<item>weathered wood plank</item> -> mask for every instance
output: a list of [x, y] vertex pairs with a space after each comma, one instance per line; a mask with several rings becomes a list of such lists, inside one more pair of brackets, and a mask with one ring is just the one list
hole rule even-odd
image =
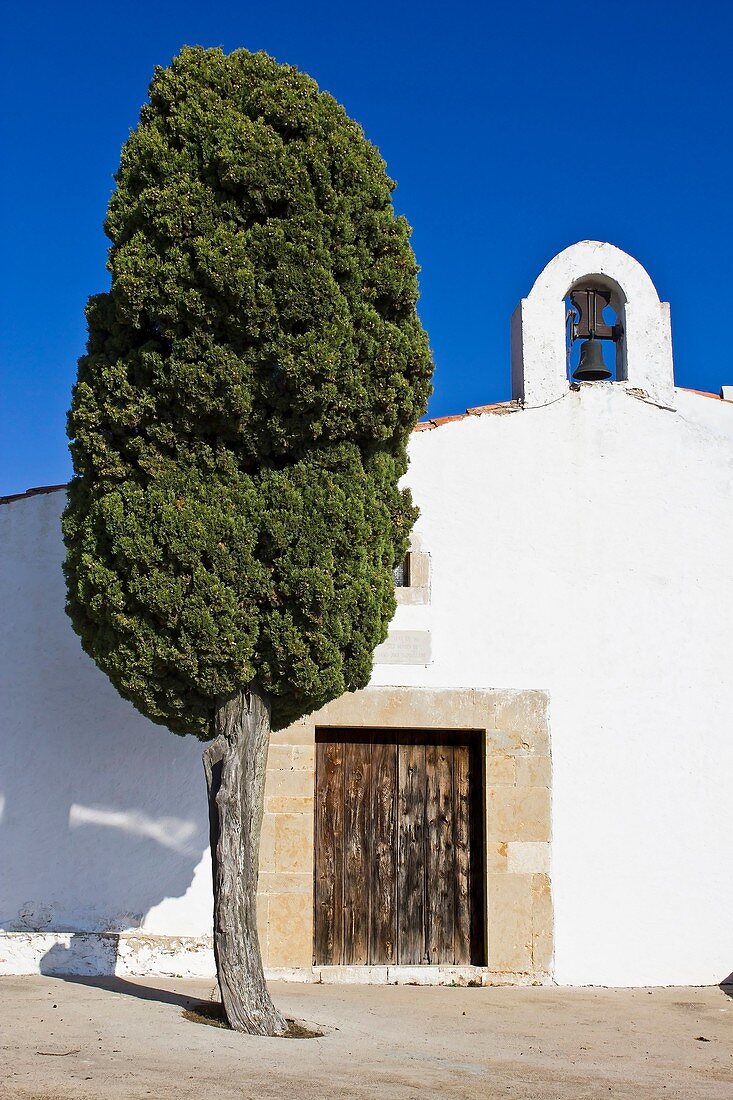
[[316, 965], [337, 965], [343, 962], [343, 828], [344, 788], [343, 745], [333, 742], [316, 744], [315, 854], [314, 865], [314, 961]]
[[381, 740], [372, 745], [371, 782], [372, 875], [370, 888], [371, 902], [369, 960], [372, 965], [396, 964], [397, 959], [397, 910], [396, 811], [397, 789], [397, 746], [395, 741]]
[[485, 895], [484, 835], [483, 760], [479, 743], [475, 740], [469, 750], [469, 788], [471, 812], [470, 827], [470, 851], [469, 890], [471, 906], [470, 921], [471, 949], [470, 962], [475, 965], [482, 965], [486, 964]]
[[399, 744], [398, 765], [398, 961], [402, 966], [426, 963], [425, 910], [425, 802], [426, 774], [425, 745], [406, 739], [406, 743]]
[[343, 964], [348, 965], [367, 965], [369, 957], [371, 854], [371, 745], [367, 742], [360, 741], [344, 744], [344, 864], [343, 887]]
[[428, 744], [426, 748], [426, 826], [425, 849], [426, 883], [426, 910], [425, 914], [427, 959], [430, 964], [452, 964], [454, 960], [455, 883], [453, 764], [454, 746], [441, 744]]
[[456, 745], [454, 751], [453, 786], [454, 819], [455, 883], [454, 961], [456, 965], [467, 965], [471, 963], [472, 917], [471, 874], [471, 816], [470, 751], [467, 746]]

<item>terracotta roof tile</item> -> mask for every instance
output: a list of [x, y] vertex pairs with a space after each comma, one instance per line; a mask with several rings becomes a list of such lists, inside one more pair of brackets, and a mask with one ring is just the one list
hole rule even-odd
[[686, 387], [676, 387], [686, 392], [691, 393], [733, 404], [733, 402], [722, 397], [722, 395], [706, 391], [702, 391]]
[[419, 422], [413, 430], [418, 431], [430, 430], [448, 423], [463, 420], [472, 416], [479, 416], [485, 414], [500, 414], [517, 410], [521, 407], [518, 401], [505, 401], [486, 405], [468, 408], [464, 413], [441, 417]]
[[497, 414], [510, 413], [521, 409], [521, 403], [517, 400], [505, 401], [474, 407], [470, 407], [466, 410], [466, 414], [470, 416], [478, 416], [486, 414]]
[[38, 495], [43, 495], [67, 489], [67, 484], [55, 484], [57, 485], [35, 487], [29, 489], [22, 493], [0, 496], [0, 505], [14, 502], [23, 499]]

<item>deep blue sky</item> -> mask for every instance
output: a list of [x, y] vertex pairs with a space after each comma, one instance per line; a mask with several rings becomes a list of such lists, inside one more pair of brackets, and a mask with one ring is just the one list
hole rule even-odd
[[134, 125], [155, 64], [166, 64], [183, 44], [262, 49], [307, 71], [342, 103], [380, 149], [398, 186], [394, 202], [414, 227], [413, 243], [422, 269], [420, 314], [430, 336], [437, 364], [432, 416], [509, 397], [508, 341], [510, 313], [546, 262], [565, 246], [585, 237], [612, 241], [641, 261], [672, 308], [677, 383], [714, 392], [733, 381], [733, 338], [728, 330], [733, 212], [731, 114], [733, 7], [718, 0], [696, 5], [655, 0], [608, 4], [490, 3], [373, 2], [172, 2], [70, 3], [5, 5], [0, 48], [2, 170], [0, 208], [3, 257], [0, 318], [0, 494], [66, 480], [71, 475], [63, 426], [76, 364], [85, 342], [83, 307], [88, 295], [106, 287], [106, 241], [101, 228], [121, 145]]

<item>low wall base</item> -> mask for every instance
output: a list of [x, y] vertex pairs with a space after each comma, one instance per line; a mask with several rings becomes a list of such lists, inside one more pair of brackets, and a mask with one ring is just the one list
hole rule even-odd
[[[0, 932], [0, 975], [94, 976], [192, 978], [215, 979], [216, 974], [211, 937], [179, 937], [146, 935], [141, 933], [49, 932]], [[536, 975], [493, 972], [487, 967], [467, 966], [325, 966], [296, 968], [265, 968], [267, 980], [331, 984], [363, 984], [475, 986], [548, 984], [549, 976], [538, 979]]]
[[140, 933], [55, 932], [0, 932], [0, 975], [34, 974], [94, 976], [138, 976], [153, 975], [169, 977], [207, 978], [216, 976], [211, 937], [188, 937], [154, 936]]

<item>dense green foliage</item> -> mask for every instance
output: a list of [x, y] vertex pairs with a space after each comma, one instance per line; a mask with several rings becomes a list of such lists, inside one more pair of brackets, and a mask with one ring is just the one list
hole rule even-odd
[[107, 219], [111, 289], [88, 302], [88, 352], [81, 360], [68, 424], [75, 473], [64, 518], [69, 614], [87, 652], [143, 714], [177, 732], [209, 738], [215, 701], [256, 677], [273, 702], [273, 726], [280, 726], [369, 680], [373, 649], [385, 636], [394, 608], [392, 569], [404, 554], [415, 513], [408, 493], [399, 489], [409, 432], [426, 407], [433, 363], [416, 311], [417, 271], [405, 220], [395, 216], [383, 160], [339, 104], [305, 75], [262, 54], [185, 48], [168, 69], [157, 69], [137, 128], [125, 144]]

